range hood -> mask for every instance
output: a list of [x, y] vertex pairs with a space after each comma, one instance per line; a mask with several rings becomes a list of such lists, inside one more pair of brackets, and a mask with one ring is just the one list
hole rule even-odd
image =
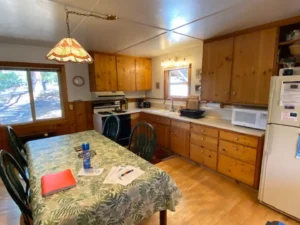
[[125, 98], [125, 95], [123, 91], [107, 91], [105, 92], [93, 92], [91, 93], [92, 97], [92, 100], [117, 100]]

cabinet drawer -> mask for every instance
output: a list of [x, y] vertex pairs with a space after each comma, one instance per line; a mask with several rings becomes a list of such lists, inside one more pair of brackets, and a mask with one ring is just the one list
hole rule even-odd
[[190, 123], [188, 122], [184, 122], [176, 120], [171, 120], [171, 125], [172, 127], [176, 127], [181, 128], [186, 130], [190, 130]]
[[160, 124], [166, 125], [170, 125], [170, 121], [171, 121], [170, 119], [165, 117], [159, 116], [148, 114], [146, 114], [146, 120], [152, 122], [154, 122]]
[[227, 131], [220, 131], [220, 139], [226, 140], [240, 144], [241, 144], [255, 148], [257, 148], [258, 144], [258, 138], [256, 138], [241, 134], [237, 133], [235, 133]]
[[200, 135], [195, 133], [191, 133], [191, 137], [190, 142], [197, 146], [205, 148], [210, 150], [217, 151], [218, 147], [218, 139], [216, 138], [211, 137], [204, 135]]
[[257, 150], [253, 148], [248, 147], [221, 140], [220, 139], [219, 146], [219, 153], [221, 153], [235, 158], [248, 163], [255, 164], [256, 160], [256, 154]]
[[253, 186], [254, 182], [255, 168], [254, 166], [229, 157], [221, 154], [219, 154], [218, 167], [218, 171], [223, 174], [240, 181], [251, 186]]
[[214, 137], [218, 137], [218, 129], [213, 128], [201, 125], [195, 124], [191, 124], [191, 132], [192, 132], [200, 134], [208, 135]]
[[134, 113], [130, 115], [131, 120], [138, 119], [140, 118], [140, 113]]
[[192, 144], [190, 144], [190, 159], [192, 159], [194, 161], [204, 165], [212, 169], [216, 170], [217, 162], [217, 153], [204, 148], [202, 148], [196, 145]]

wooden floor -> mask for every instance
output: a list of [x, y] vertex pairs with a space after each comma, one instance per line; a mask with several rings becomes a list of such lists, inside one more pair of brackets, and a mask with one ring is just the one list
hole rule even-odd
[[[283, 222], [287, 225], [300, 225], [299, 223], [260, 204], [257, 199], [257, 192], [250, 189], [216, 173], [195, 164], [182, 158], [174, 158], [160, 163], [156, 165], [170, 174], [177, 184], [183, 195], [183, 197], [175, 212], [168, 211], [168, 225], [265, 225], [267, 221], [279, 221]], [[17, 207], [7, 193], [1, 182], [0, 185], [0, 225], [15, 225], [19, 224], [19, 219], [20, 213]], [[159, 225], [158, 213], [142, 223], [142, 225]]]

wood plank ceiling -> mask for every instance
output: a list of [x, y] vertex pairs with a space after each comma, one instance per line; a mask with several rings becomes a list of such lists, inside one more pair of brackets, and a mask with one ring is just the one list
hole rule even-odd
[[186, 1], [180, 0], [83, 0], [0, 0], [0, 43], [10, 43], [34, 45], [51, 47], [66, 35], [65, 14], [64, 9], [65, 5], [74, 10], [85, 12], [92, 12], [102, 14], [116, 14], [121, 18], [116, 21], [104, 21], [92, 18], [71, 15], [70, 20], [72, 36], [76, 38], [84, 47], [90, 50], [152, 57], [162, 55], [200, 45], [203, 39], [266, 23], [299, 15], [300, 9], [299, 0], [190, 0]]

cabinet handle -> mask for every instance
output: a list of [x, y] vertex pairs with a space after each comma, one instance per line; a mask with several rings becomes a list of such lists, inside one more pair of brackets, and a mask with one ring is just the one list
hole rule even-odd
[[236, 92], [234, 90], [232, 94], [235, 95], [236, 95]]
[[225, 95], [228, 95], [228, 91], [225, 91]]
[[204, 139], [202, 136], [201, 140], [205, 140]]
[[239, 139], [237, 136], [235, 140], [238, 141]]
[[238, 150], [236, 147], [233, 149], [237, 151]]
[[200, 151], [203, 153], [203, 150]]

